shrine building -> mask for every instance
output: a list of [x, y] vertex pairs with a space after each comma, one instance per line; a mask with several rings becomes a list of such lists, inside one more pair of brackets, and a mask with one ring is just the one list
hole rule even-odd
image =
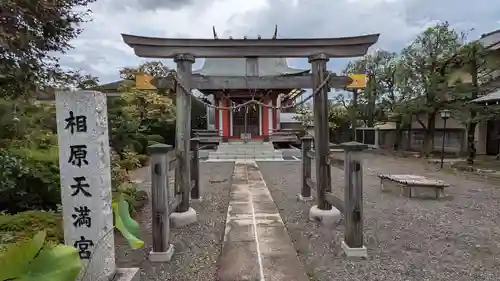
[[[252, 139], [268, 139], [272, 134], [280, 129], [280, 112], [275, 108], [270, 108], [255, 104], [234, 110], [220, 109], [209, 109], [207, 118], [208, 130], [214, 130], [223, 140], [240, 139], [243, 133], [249, 134]], [[201, 69], [193, 71], [193, 76], [218, 76], [245, 77], [250, 76], [265, 77], [296, 76], [308, 74], [310, 70], [293, 68], [288, 66], [285, 58], [255, 58], [252, 67], [248, 67], [248, 59], [242, 58], [207, 58]], [[247, 89], [240, 89], [200, 90], [213, 104], [223, 107], [235, 106], [247, 102], [253, 98], [265, 104], [276, 106], [280, 104], [284, 106], [293, 103], [296, 98], [302, 95], [303, 89]], [[247, 122], [245, 127], [245, 117]]]

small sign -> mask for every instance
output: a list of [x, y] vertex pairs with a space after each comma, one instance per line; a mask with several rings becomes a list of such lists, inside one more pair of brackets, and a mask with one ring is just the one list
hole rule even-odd
[[367, 79], [367, 75], [365, 74], [348, 74], [348, 78], [349, 76], [353, 81], [349, 84], [348, 84], [346, 88], [351, 89], [364, 89], [366, 86]]
[[142, 73], [137, 73], [135, 77], [136, 83], [136, 88], [142, 90], [156, 90], [156, 87], [151, 83], [154, 77], [150, 75]]
[[111, 205], [110, 149], [109, 145], [106, 94], [94, 91], [56, 92], [56, 110], [61, 192], [63, 212], [64, 237], [66, 244], [75, 247], [84, 266], [89, 268], [81, 271], [86, 273], [81, 281], [95, 281], [108, 280], [115, 272], [115, 265], [113, 227], [113, 215]]

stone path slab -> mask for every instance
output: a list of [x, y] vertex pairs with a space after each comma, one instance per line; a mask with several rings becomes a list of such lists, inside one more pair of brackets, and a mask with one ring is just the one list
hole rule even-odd
[[218, 263], [217, 281], [241, 281], [246, 280], [257, 281], [308, 281], [303, 264], [299, 260], [290, 238], [260, 171], [255, 161], [249, 160], [237, 160], [234, 168], [223, 247]]

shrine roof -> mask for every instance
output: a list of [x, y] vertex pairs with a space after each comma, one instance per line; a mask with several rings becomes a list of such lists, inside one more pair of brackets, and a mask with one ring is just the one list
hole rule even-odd
[[496, 50], [500, 49], [500, 29], [482, 35], [479, 41], [482, 45], [488, 49], [492, 50]]
[[[246, 58], [207, 58], [204, 63], [201, 69], [193, 71], [193, 74], [197, 74], [205, 76], [241, 76], [243, 77], [247, 75]], [[258, 58], [258, 76], [270, 76], [293, 75], [298, 75], [308, 73], [310, 69], [300, 69], [289, 67], [285, 58]]]

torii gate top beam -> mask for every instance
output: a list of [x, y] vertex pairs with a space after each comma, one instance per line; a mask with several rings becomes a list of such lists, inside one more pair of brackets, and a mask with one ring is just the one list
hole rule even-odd
[[352, 37], [328, 38], [300, 39], [186, 39], [150, 37], [122, 34], [123, 41], [132, 48], [137, 56], [147, 58], [174, 58], [180, 54], [190, 54], [197, 58], [226, 58], [249, 57], [288, 57], [292, 58], [301, 57], [307, 57], [319, 54], [323, 54], [331, 58], [357, 57], [365, 55], [369, 47], [378, 41], [379, 34], [374, 34]]

